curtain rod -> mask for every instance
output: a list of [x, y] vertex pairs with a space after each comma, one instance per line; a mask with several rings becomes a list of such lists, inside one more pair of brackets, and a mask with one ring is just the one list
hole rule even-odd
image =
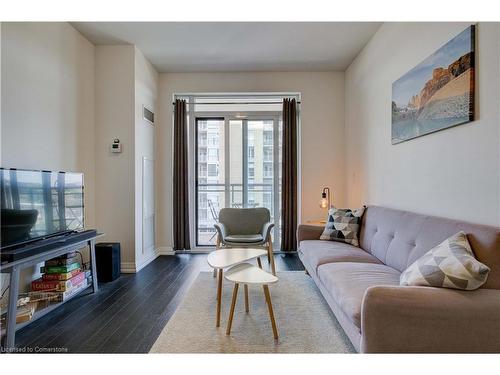
[[[210, 103], [186, 102], [186, 104], [199, 105], [213, 105], [238, 104], [243, 105], [272, 104], [284, 104], [282, 103], [284, 102], [281, 101], [277, 102], [212, 102]], [[296, 101], [297, 105], [302, 103], [300, 101]], [[175, 105], [175, 102], [172, 102], [172, 105]]]

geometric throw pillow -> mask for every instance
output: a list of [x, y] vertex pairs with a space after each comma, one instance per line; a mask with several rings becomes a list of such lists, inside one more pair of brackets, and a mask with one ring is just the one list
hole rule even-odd
[[320, 238], [322, 240], [327, 240], [344, 242], [355, 246], [359, 246], [358, 235], [365, 206], [356, 210], [331, 208], [328, 214], [328, 219], [324, 230]]
[[426, 286], [450, 288], [464, 290], [474, 290], [478, 288], [486, 282], [490, 268], [477, 260], [473, 253], [465, 233], [461, 231], [447, 239], [432, 249], [408, 267], [400, 276], [400, 285], [415, 286]]

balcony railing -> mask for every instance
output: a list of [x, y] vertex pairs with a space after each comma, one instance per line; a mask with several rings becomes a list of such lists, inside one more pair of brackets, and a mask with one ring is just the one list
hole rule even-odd
[[[243, 194], [243, 184], [239, 183], [233, 183], [229, 184], [230, 204], [231, 207], [242, 208], [261, 206], [264, 204], [259, 202], [252, 204], [244, 204], [242, 200]], [[227, 193], [226, 189], [226, 185], [221, 183], [217, 184], [213, 183], [207, 184], [198, 183], [198, 193], [210, 192], [217, 193]], [[247, 183], [247, 189], [248, 193], [261, 193], [268, 192], [273, 193], [273, 183]], [[268, 207], [271, 211], [272, 211], [272, 207]]]
[[[197, 183], [198, 194], [211, 193], [220, 193], [229, 194], [229, 207], [238, 208], [242, 208], [265, 207], [269, 209], [271, 214], [271, 220], [274, 221], [274, 212], [275, 212], [273, 195], [274, 193], [274, 187], [273, 183], [247, 183], [247, 193], [271, 193], [270, 202], [266, 203], [263, 201], [244, 204], [243, 199], [243, 184], [239, 183], [235, 183], [229, 184], [229, 190], [226, 190], [226, 185], [222, 183]], [[203, 199], [198, 206], [197, 238], [198, 244], [203, 245], [213, 244], [215, 240], [215, 229], [213, 225], [217, 220], [218, 211], [225, 206], [225, 196], [222, 202], [212, 201], [213, 211], [209, 208], [208, 200]]]

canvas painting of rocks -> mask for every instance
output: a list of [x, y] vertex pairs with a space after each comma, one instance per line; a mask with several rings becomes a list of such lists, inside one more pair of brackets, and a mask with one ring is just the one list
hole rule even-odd
[[398, 143], [447, 128], [469, 122], [474, 120], [474, 90], [475, 32], [475, 26], [471, 25], [402, 77], [393, 83], [392, 90], [392, 144]]

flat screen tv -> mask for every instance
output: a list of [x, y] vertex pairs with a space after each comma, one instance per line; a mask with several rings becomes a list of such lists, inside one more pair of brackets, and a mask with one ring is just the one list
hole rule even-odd
[[1, 212], [0, 218], [1, 234], [0, 242], [2, 250], [11, 248], [45, 238], [84, 229], [84, 194], [83, 173], [77, 173], [42, 171], [0, 168]]

